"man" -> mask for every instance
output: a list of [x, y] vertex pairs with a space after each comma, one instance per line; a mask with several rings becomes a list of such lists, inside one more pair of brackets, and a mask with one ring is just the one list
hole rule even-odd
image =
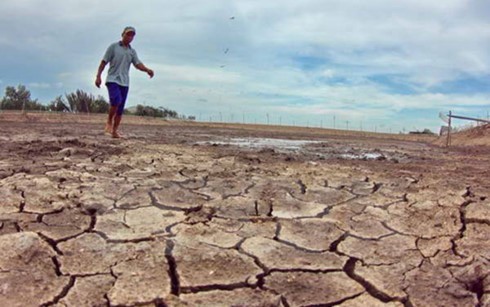
[[121, 136], [118, 132], [129, 88], [129, 73], [130, 65], [133, 64], [137, 69], [147, 73], [151, 79], [154, 75], [154, 72], [143, 64], [139, 59], [135, 50], [130, 44], [134, 39], [136, 32], [134, 27], [127, 27], [123, 29], [121, 41], [111, 44], [108, 48], [99, 66], [96, 78], [95, 84], [99, 89], [102, 82], [101, 75], [107, 63], [111, 63], [110, 64], [106, 80], [106, 84], [109, 93], [110, 107], [108, 118], [104, 132], [111, 134], [113, 138], [120, 138]]

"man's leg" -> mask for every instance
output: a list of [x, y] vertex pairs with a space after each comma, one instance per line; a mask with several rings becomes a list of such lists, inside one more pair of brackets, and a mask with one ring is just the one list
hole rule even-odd
[[115, 83], [110, 82], [106, 84], [108, 90], [110, 105], [107, 122], [105, 128], [105, 132], [108, 133], [113, 133], [113, 125], [115, 116], [116, 116], [119, 105], [122, 99], [122, 95], [121, 95], [119, 86]]
[[118, 130], [122, 117], [122, 115], [117, 115], [117, 113], [114, 117], [114, 122], [113, 126], [112, 135], [114, 138], [120, 138], [120, 136], [118, 132]]
[[120, 102], [116, 109], [116, 111], [114, 117], [112, 133], [113, 138], [119, 138], [121, 137], [119, 133], [118, 134], [118, 129], [121, 121], [128, 92], [128, 87], [120, 86], [119, 85], [120, 99], [121, 97]]
[[110, 106], [107, 123], [106, 122], [105, 132], [107, 133], [111, 133], [112, 135], [113, 127], [113, 120], [117, 111], [117, 106]]

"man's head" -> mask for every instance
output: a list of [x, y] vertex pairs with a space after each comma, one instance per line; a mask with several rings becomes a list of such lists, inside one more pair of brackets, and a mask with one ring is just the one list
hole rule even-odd
[[127, 45], [131, 43], [135, 36], [136, 32], [134, 27], [128, 26], [129, 27], [125, 27], [122, 33], [122, 42]]

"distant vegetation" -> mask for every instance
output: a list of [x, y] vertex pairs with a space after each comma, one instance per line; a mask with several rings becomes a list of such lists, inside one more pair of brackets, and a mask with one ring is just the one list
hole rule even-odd
[[421, 131], [416, 130], [418, 131], [410, 131], [409, 134], [417, 134], [430, 135], [434, 135], [436, 134], [429, 129], [425, 129]]
[[55, 98], [48, 106], [48, 110], [53, 111], [63, 112], [82, 113], [107, 113], [109, 109], [109, 104], [104, 97], [100, 96], [96, 98], [92, 95], [85, 92], [81, 90], [76, 90], [75, 92], [67, 94], [63, 97], [61, 95]]
[[[36, 99], [32, 99], [30, 91], [23, 84], [16, 87], [12, 86], [6, 86], [4, 97], [0, 101], [0, 110], [46, 111], [80, 113], [107, 113], [109, 109], [109, 102], [102, 96], [95, 96], [80, 90], [67, 94], [58, 96], [47, 105], [41, 103]], [[133, 112], [128, 111], [124, 112], [140, 116], [146, 116], [168, 118], [179, 118], [178, 112], [161, 107], [157, 108], [149, 106], [137, 105]]]
[[149, 106], [137, 105], [134, 114], [140, 116], [150, 116], [154, 117], [173, 118], [177, 118], [178, 116], [177, 112], [170, 110], [166, 108], [162, 107], [157, 108]]
[[16, 88], [11, 86], [7, 86], [5, 90], [5, 95], [2, 99], [0, 105], [2, 110], [46, 110], [47, 107], [41, 104], [37, 100], [32, 100], [30, 92], [29, 92], [24, 85], [20, 85]]

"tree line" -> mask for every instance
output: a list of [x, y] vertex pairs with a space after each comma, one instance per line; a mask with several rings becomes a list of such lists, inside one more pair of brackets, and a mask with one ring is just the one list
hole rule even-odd
[[[0, 101], [0, 110], [45, 111], [79, 113], [107, 113], [110, 106], [108, 101], [102, 96], [96, 96], [78, 89], [74, 92], [58, 96], [47, 105], [41, 103], [36, 99], [32, 99], [30, 91], [23, 84], [16, 87], [12, 86], [6, 86], [4, 97]], [[149, 106], [144, 106], [138, 104], [134, 112], [125, 111], [125, 113], [129, 113], [140, 116], [147, 116], [167, 118], [179, 118], [178, 112], [161, 107], [157, 108]]]

